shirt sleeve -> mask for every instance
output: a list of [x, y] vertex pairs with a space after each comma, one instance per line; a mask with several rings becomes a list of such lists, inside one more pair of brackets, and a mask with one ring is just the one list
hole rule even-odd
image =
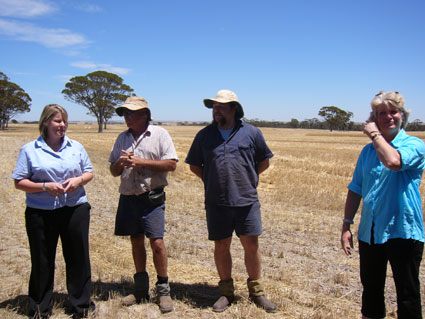
[[262, 133], [258, 128], [255, 140], [255, 161], [258, 163], [270, 158], [274, 157], [272, 152], [266, 143], [264, 137]]
[[121, 145], [121, 133], [117, 138], [113, 146], [108, 160], [110, 163], [114, 163], [121, 155], [122, 146]]
[[165, 130], [164, 131], [162, 135], [161, 148], [161, 158], [162, 160], [171, 159], [178, 161], [178, 158], [176, 150], [171, 137], [169, 133]]
[[80, 164], [82, 173], [89, 172], [93, 172], [93, 167], [90, 160], [88, 155], [84, 147], [81, 144], [81, 151], [80, 149], [81, 155], [81, 159]]
[[362, 154], [363, 156], [364, 149], [358, 158], [357, 162], [353, 175], [352, 181], [350, 183], [347, 188], [353, 192], [359, 195], [362, 195], [363, 169], [363, 158]]
[[203, 167], [204, 163], [203, 156], [202, 158], [202, 153], [200, 141], [200, 134], [198, 133], [195, 137], [190, 148], [187, 156], [185, 160], [185, 163], [196, 166]]
[[405, 143], [398, 148], [397, 149], [401, 157], [402, 162], [402, 166], [400, 170], [401, 171], [412, 169], [423, 169], [425, 164], [425, 145], [422, 140], [416, 138], [412, 138], [409, 142]]
[[29, 179], [30, 179], [31, 175], [31, 170], [29, 162], [28, 155], [26, 149], [26, 147], [21, 147], [20, 151], [16, 165], [12, 175], [12, 178], [16, 180]]

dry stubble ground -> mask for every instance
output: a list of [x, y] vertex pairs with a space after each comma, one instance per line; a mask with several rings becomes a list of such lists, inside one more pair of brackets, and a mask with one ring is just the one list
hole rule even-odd
[[[293, 318], [306, 319], [359, 318], [361, 287], [359, 282], [357, 249], [351, 257], [345, 257], [339, 246], [340, 227], [346, 191], [359, 151], [369, 141], [359, 132], [331, 132], [310, 130], [262, 129], [268, 143], [275, 155], [268, 170], [260, 178], [259, 192], [262, 206], [264, 232], [260, 241], [263, 257], [263, 274], [267, 294], [279, 307], [278, 314], [266, 314], [247, 301], [246, 277], [241, 246], [236, 237], [232, 246], [234, 276], [239, 301], [222, 314], [212, 313], [211, 307], [217, 296], [217, 277], [213, 259], [213, 244], [207, 240], [203, 203], [203, 190], [201, 182], [189, 170], [184, 160], [194, 136], [200, 127], [167, 126], [175, 144], [180, 160], [176, 171], [170, 174], [167, 192], [166, 227], [166, 243], [169, 254], [169, 273], [175, 307], [174, 313], [162, 315], [154, 303], [121, 308], [119, 300], [130, 291], [130, 285], [134, 271], [128, 238], [115, 237], [113, 233], [114, 219], [118, 196], [117, 191], [119, 180], [109, 175], [107, 159], [115, 137], [126, 127], [112, 124], [103, 134], [97, 134], [95, 124], [70, 124], [68, 136], [81, 142], [86, 147], [95, 169], [95, 179], [86, 187], [92, 210], [90, 237], [90, 247], [93, 281], [93, 297], [97, 305], [97, 318], [107, 319], [118, 318]], [[0, 133], [1, 186], [0, 203], [2, 210], [0, 217], [0, 318], [25, 318], [27, 307], [26, 295], [30, 264], [24, 221], [24, 193], [16, 190], [10, 177], [21, 146], [38, 136], [36, 127], [29, 125], [11, 125], [8, 131]], [[64, 311], [66, 299], [65, 267], [59, 244], [56, 265], [54, 318], [68, 318]], [[389, 269], [387, 285], [387, 300], [388, 318], [395, 318], [395, 293]], [[152, 287], [156, 279], [149, 250], [148, 263]], [[421, 266], [421, 286], [425, 284], [425, 266]], [[424, 132], [416, 135], [424, 139]]]

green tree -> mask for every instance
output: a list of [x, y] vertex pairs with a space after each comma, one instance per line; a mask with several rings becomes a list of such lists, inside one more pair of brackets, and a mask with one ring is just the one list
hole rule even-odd
[[319, 110], [318, 115], [324, 118], [324, 119], [328, 125], [330, 131], [337, 130], [343, 130], [348, 128], [350, 122], [350, 118], [353, 116], [353, 112], [348, 112], [339, 108], [335, 106], [324, 106]]
[[123, 79], [117, 75], [104, 71], [96, 71], [83, 76], [77, 76], [70, 79], [70, 82], [66, 83], [65, 88], [62, 92], [67, 100], [83, 105], [89, 110], [89, 114], [95, 116], [97, 120], [99, 133], [103, 132], [103, 127], [106, 126], [107, 121], [114, 115], [113, 108], [116, 105], [123, 103], [133, 90], [131, 87], [123, 83]]
[[18, 85], [14, 83], [9, 81], [9, 79], [4, 73], [0, 72], [0, 129], [2, 130], [6, 129], [11, 118], [12, 118], [19, 113], [28, 112], [30, 111], [31, 99], [29, 95]]
[[299, 122], [297, 119], [293, 118], [292, 118], [290, 122], [288, 123], [290, 128], [298, 128], [300, 123]]
[[413, 131], [424, 131], [425, 129], [425, 124], [419, 119], [415, 119], [414, 121], [407, 124], [406, 130]]

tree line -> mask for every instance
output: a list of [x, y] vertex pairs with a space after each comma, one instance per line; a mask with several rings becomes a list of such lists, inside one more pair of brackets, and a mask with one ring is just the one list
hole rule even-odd
[[[289, 121], [266, 121], [258, 119], [245, 119], [245, 121], [249, 123], [258, 127], [288, 128], [310, 129], [331, 130], [327, 122], [323, 120], [319, 120], [318, 118], [307, 119], [300, 121], [294, 118]], [[425, 131], [425, 123], [418, 119], [417, 119], [412, 122], [409, 122], [406, 128], [407, 131]], [[363, 123], [349, 122], [347, 126], [336, 130], [349, 131], [362, 131]]]
[[[83, 76], [79, 76], [73, 77], [66, 83], [65, 88], [61, 92], [66, 100], [82, 105], [88, 109], [88, 114], [94, 116], [97, 121], [99, 134], [105, 129], [107, 124], [115, 113], [115, 106], [123, 103], [127, 97], [134, 95], [134, 91], [129, 85], [125, 84], [122, 78], [115, 74], [104, 71], [95, 71]], [[295, 128], [336, 130], [357, 131], [362, 130], [362, 124], [355, 123], [351, 120], [353, 113], [334, 106], [322, 106], [318, 112], [318, 116], [322, 119], [314, 118], [300, 121], [294, 118], [290, 122], [270, 121], [266, 121], [258, 119], [244, 119], [249, 123], [259, 127]], [[28, 94], [18, 85], [12, 82], [4, 73], [0, 72], [0, 129], [3, 130], [7, 128], [10, 120], [20, 113], [29, 112], [32, 100]], [[408, 124], [407, 130], [412, 131], [425, 131], [425, 124], [418, 119]], [[178, 124], [184, 125], [188, 122], [182, 122]]]

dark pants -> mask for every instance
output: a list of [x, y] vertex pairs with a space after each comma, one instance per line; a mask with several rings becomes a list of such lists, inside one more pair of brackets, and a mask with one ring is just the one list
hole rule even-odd
[[384, 296], [384, 291], [388, 260], [390, 262], [397, 293], [398, 319], [417, 319], [422, 318], [420, 289], [419, 276], [419, 270], [422, 257], [424, 244], [418, 241], [409, 239], [391, 239], [383, 244], [374, 244], [370, 245], [359, 240], [360, 264], [360, 271], [361, 281], [363, 285], [362, 306], [362, 314], [367, 317], [372, 318], [384, 318], [386, 314]]
[[72, 313], [86, 314], [90, 308], [94, 310], [94, 305], [91, 301], [91, 272], [89, 256], [89, 244], [88, 240], [90, 213], [90, 205], [86, 203], [73, 207], [64, 207], [54, 210], [43, 210], [27, 207], [25, 214], [27, 234], [28, 235], [32, 265], [29, 286], [30, 315], [37, 313], [43, 316], [51, 315], [53, 304], [52, 300], [56, 250], [59, 236], [60, 236], [63, 250], [63, 254], [66, 265], [66, 279], [69, 299]]

